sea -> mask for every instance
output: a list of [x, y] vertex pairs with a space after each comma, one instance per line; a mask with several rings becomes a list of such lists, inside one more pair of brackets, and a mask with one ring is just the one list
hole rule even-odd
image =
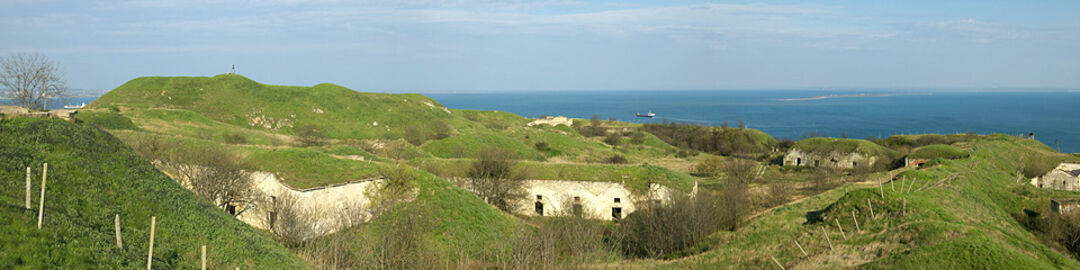
[[[1052, 91], [967, 91], [893, 92], [871, 91], [755, 90], [636, 91], [566, 91], [471, 93], [424, 93], [445, 106], [455, 109], [493, 110], [509, 112], [527, 117], [562, 116], [577, 118], [589, 118], [596, 115], [602, 118], [639, 123], [658, 123], [673, 122], [712, 125], [719, 125], [725, 121], [731, 126], [737, 126], [740, 119], [749, 127], [761, 130], [777, 138], [795, 140], [812, 136], [860, 138], [882, 138], [899, 134], [942, 134], [963, 133], [1023, 135], [1034, 133], [1036, 139], [1061, 152], [1080, 153], [1080, 92]], [[49, 103], [50, 110], [60, 108], [64, 105], [88, 103], [97, 97], [81, 97]], [[657, 115], [653, 118], [636, 117], [637, 113], [646, 114], [651, 111]]]
[[[485, 93], [425, 93], [448, 108], [505, 111], [528, 117], [557, 116], [588, 118], [596, 115], [603, 119], [613, 118], [636, 123], [656, 123], [673, 122], [718, 125], [725, 121], [735, 127], [741, 119], [748, 127], [761, 130], [777, 138], [798, 139], [813, 136], [860, 138], [882, 138], [899, 134], [944, 134], [963, 133], [1025, 135], [1033, 132], [1036, 139], [1061, 152], [1080, 153], [1080, 92], [1050, 91], [1041, 92], [1017, 91], [1011, 92], [955, 91], [909, 92], [777, 90], [700, 90], [696, 91], [584, 91]], [[636, 117], [651, 111], [656, 114], [654, 118]]]

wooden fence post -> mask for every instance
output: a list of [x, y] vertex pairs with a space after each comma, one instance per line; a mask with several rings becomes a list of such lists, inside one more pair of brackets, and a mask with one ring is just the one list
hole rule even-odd
[[809, 258], [808, 255], [803, 248], [797, 241], [798, 240], [793, 240], [794, 242], [800, 250], [804, 256], [804, 257]]
[[905, 216], [906, 216], [906, 198], [904, 199], [903, 200], [902, 215]]
[[861, 232], [861, 228], [859, 226], [856, 215], [854, 210], [852, 211], [852, 215], [857, 231], [857, 232]]
[[25, 208], [28, 210], [32, 209], [31, 208], [31, 168], [27, 166], [26, 181], [26, 195]]
[[878, 183], [879, 181], [879, 187], [880, 195], [882, 199], [884, 198], [883, 185], [880, 178], [879, 177]]
[[834, 250], [833, 246], [829, 237], [826, 230], [825, 229], [823, 225], [822, 224], [821, 228], [830, 247], [830, 250]]
[[770, 256], [773, 262], [780, 267], [781, 270], [786, 270], [786, 268], [776, 260], [774, 256]]
[[871, 201], [870, 202], [869, 197], [867, 200], [870, 212], [871, 212], [871, 218], [876, 218], [875, 214], [874, 214]]
[[846, 234], [844, 232], [838, 220], [838, 218], [834, 218], [834, 220], [836, 223], [838, 227], [838, 228], [842, 235], [845, 241], [846, 240], [847, 240]]
[[201, 268], [202, 270], [206, 270], [207, 269], [206, 264], [206, 246], [204, 245], [202, 246], [201, 247]]
[[151, 269], [152, 263], [152, 258], [154, 242], [154, 235], [156, 224], [156, 217], [152, 215], [151, 222], [151, 226], [149, 242], [148, 256], [147, 267], [148, 270]]
[[115, 229], [116, 243], [118, 247], [118, 248], [123, 249], [121, 237], [120, 220], [119, 214], [115, 214]]
[[47, 175], [47, 167], [48, 169], [47, 163], [43, 163], [43, 175], [42, 180], [41, 193], [39, 207], [38, 223], [37, 226], [40, 230], [42, 226], [43, 216], [43, 210], [45, 195], [45, 191]]

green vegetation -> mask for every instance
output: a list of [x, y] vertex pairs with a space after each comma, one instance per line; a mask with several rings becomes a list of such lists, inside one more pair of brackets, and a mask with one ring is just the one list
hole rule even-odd
[[299, 189], [318, 187], [333, 184], [378, 177], [378, 164], [373, 164], [369, 162], [344, 159], [332, 157], [316, 149], [306, 148], [271, 149], [249, 148], [250, 153], [246, 159], [250, 161], [256, 170], [274, 173], [278, 178], [290, 186]]
[[121, 107], [122, 111], [145, 109], [179, 109], [194, 112], [203, 117], [189, 115], [180, 117], [193, 120], [204, 118], [231, 125], [271, 131], [275, 133], [294, 134], [292, 129], [307, 125], [318, 126], [328, 138], [401, 138], [407, 125], [419, 125], [426, 126], [439, 119], [453, 126], [467, 125], [465, 119], [457, 117], [430, 98], [414, 94], [386, 94], [357, 92], [332, 84], [321, 84], [311, 87], [277, 86], [260, 84], [242, 76], [231, 74], [224, 74], [212, 77], [145, 77], [134, 79], [107, 93], [90, 104], [90, 108]]
[[[0, 183], [0, 235], [0, 268], [10, 269], [15, 268], [139, 268], [145, 266], [151, 215], [156, 217], [154, 268], [195, 268], [199, 261], [199, 247], [206, 244], [210, 266], [214, 268], [306, 268], [305, 263], [278, 244], [209, 203], [200, 199], [149, 165], [113, 136], [96, 129], [56, 120], [22, 118], [0, 121], [0, 152], [6, 158], [0, 159], [0, 179], [20, 179]], [[44, 223], [41, 230], [36, 229], [37, 203], [42, 171], [41, 164], [47, 162], [49, 166], [45, 198]], [[23, 210], [25, 195], [25, 173], [28, 166], [33, 169], [34, 210]], [[116, 248], [112, 220], [116, 214], [120, 214], [124, 248]]]
[[959, 148], [950, 145], [936, 144], [921, 147], [908, 154], [907, 158], [924, 159], [933, 159], [937, 158], [948, 159], [955, 159], [968, 157], [969, 154], [965, 151]]
[[420, 147], [422, 149], [438, 157], [447, 158], [477, 158], [480, 150], [488, 146], [497, 146], [513, 152], [521, 159], [544, 160], [544, 155], [540, 154], [532, 147], [512, 138], [494, 133], [488, 133], [486, 134], [466, 134], [429, 142]]
[[[936, 167], [905, 171], [880, 188], [876, 185], [849, 184], [814, 197], [767, 211], [749, 221], [745, 229], [733, 232], [721, 232], [713, 235], [703, 254], [672, 262], [643, 262], [674, 268], [697, 267], [707, 265], [742, 265], [748, 267], [773, 267], [772, 256], [789, 268], [799, 267], [938, 268], [981, 268], [987, 266], [1024, 269], [1045, 268], [1078, 268], [1077, 261], [1051, 247], [1057, 246], [1025, 229], [1017, 218], [1027, 216], [1026, 211], [1045, 209], [1049, 199], [1063, 196], [1062, 192], [1041, 189], [1017, 182], [1015, 172], [1022, 166], [1020, 156], [1051, 156], [1059, 158], [1073, 158], [1053, 152], [1036, 141], [993, 136], [972, 141], [975, 150], [969, 159], [949, 160]], [[808, 260], [790, 242], [797, 239], [810, 255]], [[823, 226], [829, 233], [835, 249], [831, 251], [822, 234]], [[841, 238], [836, 226], [837, 221], [843, 226], [848, 239]], [[862, 232], [854, 230], [853, 213], [858, 217]], [[870, 217], [869, 200], [873, 205], [874, 217]]]
[[[674, 171], [658, 166], [645, 164], [636, 166], [601, 164], [560, 164], [541, 162], [519, 162], [516, 169], [522, 172], [527, 179], [544, 180], [597, 181], [625, 183], [628, 188], [638, 191], [645, 191], [648, 183], [655, 183], [677, 189], [688, 190], [693, 186], [694, 178], [685, 173]], [[443, 177], [467, 177], [468, 169], [472, 160], [464, 159], [426, 159], [410, 161], [409, 164]]]
[[667, 143], [681, 148], [723, 155], [743, 155], [755, 158], [759, 155], [771, 152], [779, 143], [772, 137], [762, 131], [743, 127], [737, 128], [732, 128], [724, 126], [705, 126], [698, 124], [689, 124], [668, 123], [664, 124], [645, 124], [642, 129], [656, 136]]
[[104, 111], [82, 111], [74, 116], [77, 120], [102, 129], [129, 129], [134, 130], [138, 129], [132, 121], [126, 117], [116, 112], [106, 110]]

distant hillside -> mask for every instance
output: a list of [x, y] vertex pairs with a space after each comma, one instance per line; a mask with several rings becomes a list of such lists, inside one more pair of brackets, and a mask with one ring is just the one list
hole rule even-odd
[[[745, 268], [773, 268], [778, 262], [789, 269], [816, 268], [922, 269], [969, 269], [990, 268], [1013, 269], [1076, 269], [1080, 266], [1061, 246], [1039, 229], [1026, 229], [1047, 216], [1051, 199], [1075, 199], [1076, 193], [1036, 188], [1018, 179], [1017, 173], [1027, 160], [1042, 160], [1050, 157], [1073, 160], [1077, 158], [1055, 152], [1037, 141], [998, 134], [976, 138], [972, 135], [974, 152], [957, 160], [942, 160], [936, 165], [915, 169], [903, 169], [891, 179], [892, 172], [871, 176], [866, 182], [848, 184], [813, 197], [769, 210], [750, 220], [747, 227], [734, 232], [718, 232], [711, 237], [711, 243], [702, 245], [703, 254], [669, 262], [653, 261], [641, 263], [651, 266], [681, 269], [706, 265], [739, 265]], [[804, 255], [793, 242], [797, 240], [809, 256]], [[843, 234], [836, 225], [843, 226]]]
[[467, 124], [463, 118], [453, 117], [451, 112], [435, 101], [422, 95], [410, 94], [361, 93], [336, 85], [324, 83], [310, 87], [265, 85], [236, 74], [224, 74], [211, 77], [144, 77], [134, 79], [110, 91], [90, 104], [89, 108], [113, 108], [132, 107], [146, 109], [159, 109], [158, 114], [174, 114], [181, 119], [198, 121], [184, 111], [193, 112], [211, 120], [233, 125], [273, 131], [277, 133], [294, 134], [303, 126], [313, 126], [330, 138], [395, 138], [402, 137], [407, 126], [427, 127], [436, 121], [442, 121], [451, 126], [459, 127]]
[[[146, 265], [151, 216], [157, 216], [153, 263], [155, 269], [195, 269], [199, 262], [199, 246], [206, 245], [210, 269], [297, 269], [306, 268], [306, 264], [279, 244], [197, 197], [138, 157], [118, 139], [100, 129], [54, 120], [22, 118], [0, 122], [0, 165], [0, 210], [0, 269], [28, 268], [33, 269], [121, 269], [140, 268]], [[42, 169], [41, 163], [49, 163], [43, 229], [36, 229], [38, 202]], [[23, 210], [25, 195], [25, 174], [27, 165], [33, 169], [32, 184], [33, 210]], [[117, 213], [121, 216], [123, 249], [116, 247], [114, 232], [114, 217]]]

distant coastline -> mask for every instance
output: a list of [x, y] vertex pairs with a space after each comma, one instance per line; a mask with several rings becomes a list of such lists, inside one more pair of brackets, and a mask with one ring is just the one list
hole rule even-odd
[[867, 97], [877, 97], [900, 96], [915, 96], [930, 95], [930, 93], [892, 93], [870, 94], [865, 94], [837, 94], [816, 96], [812, 97], [800, 98], [793, 98], [781, 99], [781, 101], [801, 101], [818, 100], [834, 98], [844, 98]]

